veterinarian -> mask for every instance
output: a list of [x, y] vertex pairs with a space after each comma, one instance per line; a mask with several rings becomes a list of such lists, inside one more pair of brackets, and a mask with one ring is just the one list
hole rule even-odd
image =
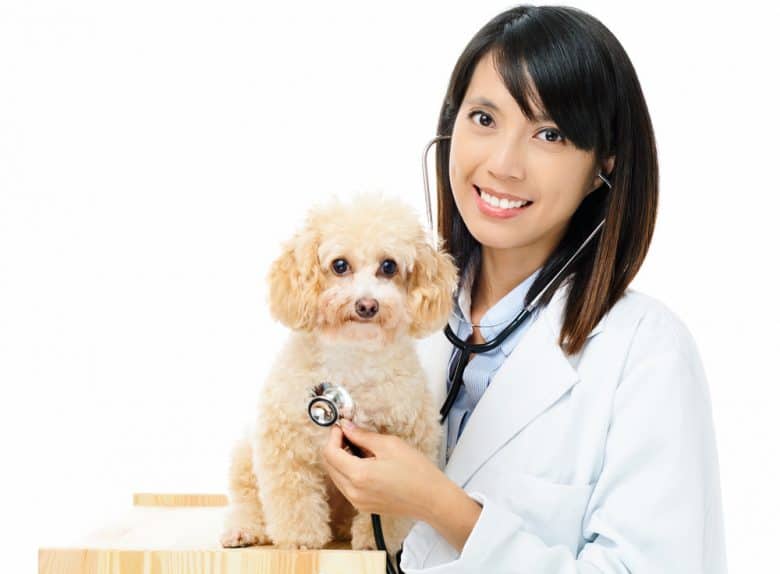
[[[456, 63], [438, 120], [436, 156], [438, 232], [462, 271], [449, 327], [460, 340], [475, 344], [492, 341], [541, 291], [603, 219], [603, 227], [544, 294], [526, 321], [491, 351], [470, 354], [462, 375], [463, 384], [446, 417], [438, 466], [401, 440], [364, 429], [334, 426], [323, 455], [333, 482], [360, 511], [413, 517], [416, 522], [404, 541], [399, 565], [406, 574], [499, 573], [503, 572], [637, 574], [663, 573], [720, 574], [727, 571], [717, 450], [707, 381], [696, 345], [685, 324], [662, 302], [628, 287], [648, 253], [658, 204], [657, 154], [650, 117], [634, 68], [619, 41], [597, 19], [575, 8], [518, 6], [497, 15], [474, 36]], [[419, 342], [419, 352], [438, 404], [443, 404], [452, 383], [459, 349], [441, 331]], [[374, 456], [361, 460], [343, 450], [343, 434]]]

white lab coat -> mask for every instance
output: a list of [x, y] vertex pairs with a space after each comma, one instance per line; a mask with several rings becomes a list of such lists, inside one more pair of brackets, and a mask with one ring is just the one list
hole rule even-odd
[[[460, 554], [430, 525], [418, 520], [403, 542], [402, 567], [406, 574], [524, 573], [721, 574], [727, 572], [718, 460], [708, 385], [695, 343], [684, 323], [662, 303], [630, 288], [592, 331], [582, 352], [568, 358], [557, 344], [568, 288], [563, 286], [540, 313], [497, 372], [473, 412], [446, 466], [444, 460], [446, 432], [442, 440], [439, 464], [447, 476], [484, 507]], [[441, 331], [418, 342], [418, 351], [438, 406], [446, 396], [446, 369], [452, 346]]]

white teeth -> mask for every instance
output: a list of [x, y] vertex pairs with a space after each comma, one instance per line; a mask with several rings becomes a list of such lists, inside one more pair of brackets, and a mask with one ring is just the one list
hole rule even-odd
[[510, 201], [505, 198], [499, 199], [481, 190], [480, 191], [480, 195], [483, 200], [496, 208], [505, 209], [522, 207], [531, 202], [523, 200], [515, 201]]

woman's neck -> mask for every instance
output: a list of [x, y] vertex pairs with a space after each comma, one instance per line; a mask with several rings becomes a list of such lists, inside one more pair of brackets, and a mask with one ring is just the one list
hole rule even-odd
[[499, 249], [481, 246], [482, 256], [479, 270], [472, 286], [472, 308], [480, 310], [484, 313], [522, 282], [532, 275], [545, 262], [547, 255], [530, 253], [525, 249]]

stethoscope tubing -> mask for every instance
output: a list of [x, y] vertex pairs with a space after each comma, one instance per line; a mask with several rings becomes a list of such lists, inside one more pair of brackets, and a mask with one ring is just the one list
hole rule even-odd
[[[458, 338], [448, 323], [445, 327], [444, 332], [446, 337], [458, 350], [457, 360], [455, 372], [452, 378], [453, 383], [440, 410], [440, 424], [443, 424], [453, 405], [460, 389], [463, 385], [463, 375], [469, 356], [473, 353], [483, 353], [491, 350], [500, 344], [523, 323], [529, 318], [545, 293], [558, 279], [563, 272], [592, 239], [603, 226], [606, 220], [602, 219], [596, 227], [564, 264], [549, 282], [545, 285], [531, 302], [525, 306], [510, 324], [506, 327], [493, 339], [484, 343], [473, 344]], [[432, 145], [446, 139], [451, 139], [450, 135], [438, 135], [427, 143], [423, 151], [422, 163], [426, 208], [429, 225], [432, 233], [437, 234], [433, 221], [430, 189], [428, 177], [427, 154]], [[606, 177], [599, 172], [598, 176], [602, 179], [609, 189], [613, 187]]]

